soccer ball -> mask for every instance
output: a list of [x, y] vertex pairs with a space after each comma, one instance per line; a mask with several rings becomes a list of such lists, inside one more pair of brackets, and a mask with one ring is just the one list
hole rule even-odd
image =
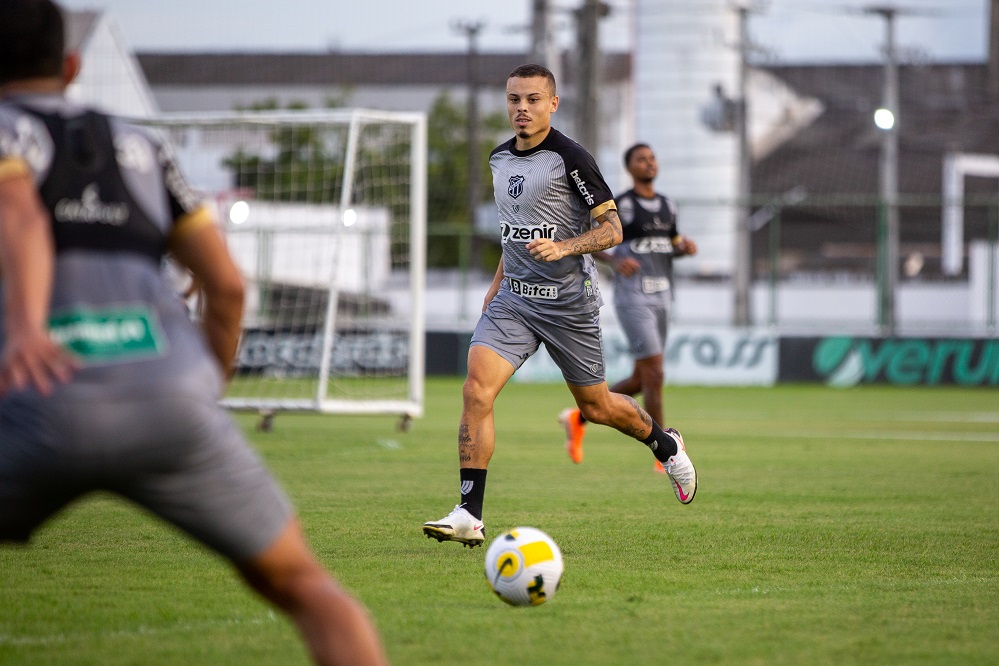
[[562, 556], [559, 548], [552, 538], [539, 529], [528, 527], [518, 527], [501, 534], [492, 541], [486, 553], [485, 562], [485, 573], [488, 584], [499, 598], [512, 606], [537, 606], [553, 598], [557, 592], [564, 569]]

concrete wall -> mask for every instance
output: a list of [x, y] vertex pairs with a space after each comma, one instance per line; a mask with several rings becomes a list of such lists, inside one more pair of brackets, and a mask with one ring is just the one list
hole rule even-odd
[[[802, 281], [780, 283], [774, 295], [767, 283], [755, 283], [752, 292], [753, 326], [774, 328], [785, 333], [843, 332], [877, 334], [877, 294], [875, 285], [870, 281], [826, 282]], [[983, 278], [975, 289], [967, 282], [929, 282], [907, 281], [900, 284], [897, 296], [899, 334], [997, 334], [995, 319], [990, 328], [984, 299], [986, 286]], [[472, 330], [478, 318], [489, 282], [484, 276], [464, 277], [458, 272], [431, 272], [427, 278], [426, 322], [429, 330]], [[681, 277], [677, 279], [672, 323], [679, 326], [729, 326], [732, 320], [733, 298], [728, 281], [705, 281]], [[601, 311], [602, 324], [617, 327], [617, 316], [613, 306], [613, 283], [607, 275], [601, 275], [600, 287], [605, 304]], [[405, 296], [394, 301], [395, 307], [405, 307]], [[993, 312], [999, 311], [999, 299]], [[994, 284], [999, 285], [999, 273]]]

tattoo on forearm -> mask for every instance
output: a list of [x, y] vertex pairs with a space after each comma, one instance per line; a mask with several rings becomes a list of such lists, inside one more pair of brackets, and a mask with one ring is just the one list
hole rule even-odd
[[607, 211], [599, 216], [597, 220], [599, 224], [608, 223], [612, 229], [614, 234], [618, 236], [622, 236], [622, 224], [616, 210], [612, 209]]
[[615, 210], [610, 210], [597, 217], [598, 226], [584, 233], [577, 237], [568, 239], [560, 243], [566, 255], [581, 255], [600, 251], [613, 247], [621, 242], [622, 234], [620, 220]]
[[632, 408], [643, 424], [642, 429], [630, 424], [622, 431], [636, 439], [641, 440], [647, 438], [646, 430], [652, 428], [653, 420], [649, 415], [632, 396], [622, 395], [622, 397]]
[[472, 440], [469, 431], [468, 425], [463, 423], [459, 427], [458, 439], [459, 455], [460, 462], [468, 462], [471, 460]]

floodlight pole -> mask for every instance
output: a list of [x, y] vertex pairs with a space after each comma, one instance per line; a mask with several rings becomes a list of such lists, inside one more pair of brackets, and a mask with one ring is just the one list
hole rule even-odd
[[471, 265], [477, 268], [479, 261], [479, 249], [475, 237], [475, 226], [477, 209], [481, 196], [479, 153], [479, 84], [478, 62], [479, 58], [478, 37], [485, 25], [483, 21], [462, 21], [455, 22], [454, 29], [464, 34], [468, 40], [468, 97], [467, 120], [468, 198], [468, 211], [471, 228]]
[[900, 252], [900, 229], [898, 195], [899, 127], [900, 121], [898, 72], [894, 23], [899, 10], [890, 6], [873, 6], [865, 8], [866, 13], [879, 15], [885, 19], [885, 30], [883, 100], [884, 108], [892, 112], [894, 120], [890, 128], [882, 129], [880, 168], [880, 202], [884, 217], [884, 250], [882, 268], [884, 278], [879, 303], [879, 323], [884, 336], [894, 335], [897, 327], [896, 298]]

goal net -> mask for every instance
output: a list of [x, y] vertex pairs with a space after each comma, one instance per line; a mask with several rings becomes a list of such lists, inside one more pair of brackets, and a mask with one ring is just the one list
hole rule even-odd
[[355, 110], [166, 115], [150, 122], [166, 135], [189, 182], [215, 201], [230, 249], [247, 282], [247, 297], [236, 374], [222, 403], [231, 409], [259, 411], [266, 416], [285, 409], [351, 414], [398, 414], [405, 420], [423, 415], [424, 344], [423, 307], [425, 258], [426, 123], [424, 114]]

